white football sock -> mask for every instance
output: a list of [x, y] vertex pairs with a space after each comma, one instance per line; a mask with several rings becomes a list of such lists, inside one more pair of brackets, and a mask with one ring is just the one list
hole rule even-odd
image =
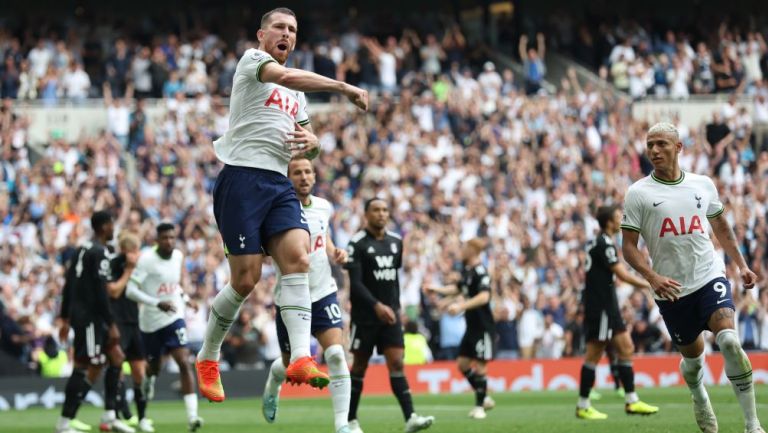
[[695, 402], [702, 403], [710, 399], [703, 384], [703, 377], [704, 355], [703, 353], [695, 358], [689, 358], [683, 357], [680, 363], [680, 371], [692, 394]]
[[738, 336], [735, 330], [731, 329], [726, 329], [719, 332], [716, 337], [716, 341], [720, 349], [725, 361], [725, 372], [731, 382], [733, 390], [738, 400], [743, 412], [747, 432], [757, 428], [760, 424], [756, 414], [756, 408], [752, 372], [752, 366], [749, 359], [746, 354], [742, 349]]
[[282, 357], [278, 357], [280, 358], [275, 359], [271, 365], [268, 379], [267, 384], [270, 394], [278, 395], [281, 389], [281, 385], [285, 380], [285, 367], [282, 360]]
[[590, 399], [588, 398], [579, 397], [578, 400], [577, 404], [577, 408], [582, 409], [587, 409], [591, 406]]
[[65, 430], [69, 429], [70, 423], [70, 419], [62, 416], [58, 419], [56, 426], [56, 430]]
[[198, 417], [198, 398], [196, 393], [190, 393], [192, 394], [187, 394], [183, 396], [184, 401], [188, 419], [191, 421]]
[[295, 273], [281, 276], [281, 286], [277, 301], [280, 308], [280, 313], [287, 330], [291, 351], [290, 363], [300, 358], [310, 356], [311, 312], [311, 301], [307, 273]]
[[222, 343], [233, 322], [238, 316], [240, 307], [245, 299], [236, 292], [229, 283], [216, 295], [212, 304], [205, 335], [202, 347], [197, 355], [197, 360], [209, 360], [218, 361], [220, 357], [220, 351]]
[[351, 383], [350, 374], [343, 347], [335, 343], [326, 349], [324, 355], [329, 368], [330, 384], [330, 390], [334, 412], [335, 427], [337, 431], [342, 427], [348, 425], [348, 418], [351, 395]]
[[102, 414], [101, 421], [101, 422], [105, 423], [109, 423], [113, 422], [116, 418], [116, 411], [114, 410], [107, 410]]

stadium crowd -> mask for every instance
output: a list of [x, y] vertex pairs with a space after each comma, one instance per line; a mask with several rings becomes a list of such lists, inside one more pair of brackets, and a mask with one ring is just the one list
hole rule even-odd
[[[442, 35], [418, 35], [412, 31], [380, 40], [353, 33], [294, 52], [291, 65], [337, 76], [377, 91], [369, 114], [354, 113], [341, 103], [311, 119], [323, 151], [316, 164], [318, 179], [316, 194], [334, 202], [333, 234], [336, 245], [343, 247], [361, 226], [363, 201], [375, 195], [390, 200], [394, 229], [404, 235], [406, 251], [401, 281], [404, 321], [418, 323], [437, 359], [453, 359], [463, 332], [464, 319], [445, 314], [446, 300], [422, 293], [423, 285], [453, 282], [459, 267], [459, 244], [475, 236], [488, 238], [490, 246], [483, 259], [491, 273], [501, 358], [578, 356], [584, 350], [579, 301], [584, 279], [585, 243], [598, 229], [592, 212], [601, 204], [620, 203], [628, 185], [651, 170], [643, 154], [646, 125], [632, 120], [628, 105], [570, 75], [553, 96], [527, 95], [529, 83], [487, 61], [479, 74], [462, 62], [463, 36], [457, 26]], [[201, 307], [187, 312], [188, 335], [194, 352], [204, 333], [208, 302], [228, 279], [228, 268], [212, 214], [211, 189], [220, 167], [210, 142], [227, 130], [227, 107], [220, 97], [227, 94], [238, 53], [248, 44], [244, 39], [233, 52], [222, 49], [215, 35], [188, 42], [170, 37], [150, 46], [133, 46], [116, 39], [102, 85], [110, 120], [105, 132], [69, 143], [56, 133], [38, 159], [27, 144], [29, 120], [14, 113], [14, 98], [28, 97], [21, 87], [4, 99], [0, 116], [2, 156], [0, 207], [0, 348], [23, 363], [34, 364], [48, 335], [55, 335], [63, 270], [77, 243], [89, 237], [88, 219], [93, 209], [113, 209], [119, 230], [134, 231], [150, 246], [157, 222], [170, 221], [180, 226], [179, 248], [184, 252], [188, 281], [183, 285]], [[745, 256], [765, 288], [768, 282], [767, 236], [768, 150], [753, 145], [752, 125], [734, 100], [707, 125], [678, 125], [686, 148], [681, 159], [684, 169], [714, 176]], [[279, 357], [272, 304], [273, 268], [269, 265], [225, 343], [224, 358], [231, 367], [248, 367]], [[39, 76], [39, 95], [73, 96], [59, 72], [80, 70], [78, 55], [65, 44], [66, 60], [56, 60], [57, 43], [41, 41], [25, 57], [11, 38], [0, 36], [5, 63]], [[672, 343], [650, 294], [620, 285], [621, 306], [638, 352], [670, 351]], [[742, 342], [745, 348], [768, 349], [768, 292], [747, 292], [733, 279]], [[144, 114], [143, 96], [163, 97], [166, 110], [161, 119], [151, 123]], [[80, 96], [99, 95], [99, 86], [82, 85]], [[135, 161], [136, 182], [128, 183], [127, 161]], [[334, 269], [346, 300], [347, 286], [341, 269]], [[49, 51], [44, 62], [31, 53]], [[155, 63], [168, 75], [154, 75]], [[755, 91], [767, 97], [765, 86]]]
[[695, 94], [730, 93], [754, 95], [765, 88], [768, 75], [768, 46], [766, 42], [766, 28], [753, 21], [746, 27], [723, 21], [718, 24], [709, 20], [697, 20], [695, 24], [678, 26], [628, 18], [615, 22], [605, 21], [576, 24], [568, 15], [558, 14], [553, 19], [553, 27], [557, 29], [558, 42], [579, 61], [592, 67], [621, 90], [638, 99], [646, 97], [667, 97], [675, 99], [686, 99]]

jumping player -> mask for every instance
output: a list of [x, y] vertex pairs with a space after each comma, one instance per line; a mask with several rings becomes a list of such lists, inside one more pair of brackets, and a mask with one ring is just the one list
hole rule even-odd
[[241, 305], [261, 277], [261, 267], [265, 254], [270, 254], [282, 273], [281, 290], [276, 301], [282, 307], [280, 314], [286, 326], [291, 348], [290, 364], [285, 373], [291, 381], [322, 388], [330, 382], [328, 376], [319, 370], [310, 355], [311, 309], [308, 276], [310, 263], [308, 226], [290, 181], [286, 176], [288, 164], [292, 154], [315, 155], [318, 150], [318, 138], [312, 133], [303, 92], [334, 92], [343, 94], [360, 109], [367, 110], [368, 92], [356, 87], [309, 72], [282, 66], [295, 47], [297, 30], [296, 15], [288, 8], [278, 8], [264, 14], [257, 34], [259, 49], [247, 49], [236, 67], [230, 109], [229, 130], [214, 145], [217, 156], [225, 165], [218, 177], [213, 192], [215, 218], [223, 239], [230, 268], [231, 280], [217, 295], [212, 304], [205, 338], [196, 363], [199, 386], [202, 395], [211, 401], [222, 402], [226, 396], [220, 379], [218, 363], [222, 341], [236, 318]]

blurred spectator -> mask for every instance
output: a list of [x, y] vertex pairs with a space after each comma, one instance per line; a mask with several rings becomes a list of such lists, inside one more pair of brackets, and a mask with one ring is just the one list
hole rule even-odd
[[32, 331], [32, 325], [28, 316], [20, 316], [15, 307], [10, 307], [0, 314], [0, 347], [3, 351], [17, 360], [23, 363], [30, 361], [30, 357], [34, 335]]
[[579, 309], [569, 312], [567, 319], [567, 324], [564, 330], [564, 342], [563, 357], [577, 357], [582, 356], [585, 352], [584, 316], [583, 310], [580, 307]]
[[362, 42], [369, 52], [377, 67], [379, 79], [378, 84], [381, 90], [385, 92], [393, 93], [397, 91], [397, 79], [398, 73], [397, 68], [398, 60], [398, 54], [397, 39], [393, 36], [387, 37], [385, 46], [383, 46], [374, 38], [363, 38]]
[[537, 351], [537, 357], [539, 358], [558, 359], [562, 357], [564, 346], [564, 331], [562, 327], [554, 321], [552, 314], [544, 314], [544, 328], [541, 337], [541, 342]]
[[541, 312], [533, 308], [527, 296], [523, 295], [521, 298], [522, 302], [522, 310], [517, 330], [518, 334], [518, 343], [520, 351], [520, 357], [524, 359], [531, 359], [537, 354], [540, 341], [543, 336], [545, 329], [544, 319]]
[[545, 37], [543, 33], [536, 33], [537, 48], [528, 47], [528, 39], [527, 35], [520, 36], [519, 52], [523, 65], [525, 76], [525, 84], [526, 94], [530, 95], [538, 92], [546, 74], [546, 67], [544, 63], [546, 45], [545, 42]]
[[745, 292], [740, 298], [736, 304], [738, 323], [737, 327], [742, 347], [746, 350], [754, 350], [758, 348], [760, 343], [759, 326], [758, 318], [760, 306], [759, 302], [752, 297], [752, 290]]
[[426, 73], [432, 75], [438, 75], [441, 71], [441, 64], [446, 58], [446, 54], [434, 34], [428, 34], [426, 37], [426, 43], [420, 47], [420, 55], [422, 62], [422, 70]]
[[407, 321], [404, 328], [404, 344], [405, 346], [404, 365], [422, 365], [432, 361], [432, 353], [425, 337], [419, 332], [417, 321]]
[[439, 335], [440, 337], [440, 348], [437, 359], [444, 360], [453, 360], [458, 356], [460, 343], [466, 329], [466, 324], [462, 314], [456, 315], [447, 314], [444, 310], [439, 321], [440, 327]]
[[71, 372], [71, 366], [66, 351], [60, 348], [53, 336], [47, 336], [42, 347], [37, 349], [33, 353], [33, 360], [37, 362], [40, 375], [45, 378], [56, 378], [67, 377]]
[[88, 93], [91, 85], [90, 79], [88, 75], [83, 69], [82, 65], [73, 59], [70, 63], [69, 68], [63, 77], [63, 85], [65, 97], [77, 102], [81, 102], [88, 97]]
[[762, 288], [759, 293], [759, 304], [757, 308], [757, 316], [759, 327], [759, 350], [768, 350], [768, 288]]

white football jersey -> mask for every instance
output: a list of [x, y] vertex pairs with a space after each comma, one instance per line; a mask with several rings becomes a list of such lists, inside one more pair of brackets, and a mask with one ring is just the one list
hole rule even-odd
[[140, 290], [162, 301], [171, 301], [177, 310], [173, 313], [163, 312], [158, 307], [140, 304], [139, 317], [139, 326], [142, 332], [154, 332], [184, 317], [185, 303], [182, 296], [183, 292], [181, 285], [182, 268], [184, 259], [183, 253], [179, 249], [174, 249], [170, 259], [164, 259], [157, 252], [155, 247], [143, 251], [131, 276], [131, 280], [136, 283]]
[[623, 220], [621, 225], [622, 229], [635, 231], [640, 233], [648, 247], [652, 261], [653, 270], [660, 275], [674, 279], [682, 285], [680, 296], [684, 296], [697, 290], [713, 279], [725, 276], [725, 265], [720, 256], [716, 253], [709, 234], [710, 228], [708, 218], [715, 218], [724, 212], [724, 207], [719, 199], [717, 189], [709, 177], [690, 173], [682, 172], [681, 178], [673, 182], [668, 182], [657, 178], [652, 174], [636, 182], [629, 188], [625, 197]]
[[[333, 205], [325, 199], [310, 195], [310, 206], [301, 206], [310, 231], [310, 264], [309, 281], [311, 302], [315, 302], [337, 291], [337, 284], [332, 276], [330, 263], [326, 249], [326, 245], [330, 222], [333, 211]], [[275, 289], [275, 297], [276, 299], [280, 289], [280, 271], [276, 268], [277, 282]]]
[[285, 175], [291, 155], [286, 141], [289, 137], [288, 133], [295, 130], [294, 122], [303, 126], [309, 123], [305, 98], [304, 94], [273, 83], [262, 83], [259, 79], [260, 70], [266, 63], [275, 62], [274, 57], [263, 51], [251, 48], [247, 50], [239, 61], [235, 72], [230, 104], [229, 128], [225, 134], [213, 143], [217, 157], [224, 163], [229, 165], [251, 167], [275, 171]]

